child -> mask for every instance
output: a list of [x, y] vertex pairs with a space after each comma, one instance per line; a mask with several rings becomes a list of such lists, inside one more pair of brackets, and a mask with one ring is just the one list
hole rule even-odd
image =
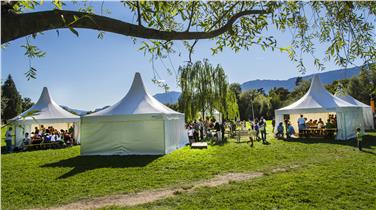
[[357, 131], [356, 134], [357, 145], [360, 151], [362, 151], [362, 144], [363, 136], [361, 132], [361, 130], [362, 129], [358, 128], [355, 130]]

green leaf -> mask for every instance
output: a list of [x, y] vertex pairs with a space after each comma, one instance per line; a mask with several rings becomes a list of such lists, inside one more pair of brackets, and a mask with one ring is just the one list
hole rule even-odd
[[72, 27], [69, 27], [69, 30], [73, 33], [78, 37], [79, 37], [79, 33]]

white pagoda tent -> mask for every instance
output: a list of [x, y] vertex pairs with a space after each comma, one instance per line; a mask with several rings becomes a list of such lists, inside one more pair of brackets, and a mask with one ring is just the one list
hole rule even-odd
[[297, 121], [301, 114], [308, 119], [314, 119], [318, 120], [320, 117], [325, 123], [329, 114], [336, 114], [337, 118], [337, 132], [336, 139], [341, 140], [347, 140], [355, 137], [356, 131], [358, 127], [364, 130], [364, 125], [362, 117], [362, 109], [333, 95], [324, 88], [319, 79], [318, 75], [315, 75], [312, 79], [310, 88], [304, 96], [297, 101], [288, 106], [275, 110], [276, 122], [277, 127], [279, 123], [284, 121], [284, 116], [289, 114], [289, 120], [297, 132], [298, 128]]
[[15, 144], [16, 146], [20, 146], [24, 137], [25, 133], [31, 134], [34, 127], [38, 127], [43, 124], [45, 127], [52, 126], [59, 130], [61, 129], [68, 130], [69, 127], [73, 126], [74, 130], [74, 138], [79, 142], [79, 135], [80, 117], [69, 112], [65, 110], [56, 103], [51, 97], [47, 88], [44, 87], [41, 95], [37, 103], [27, 110], [19, 115], [12, 119], [11, 118], [11, 122], [15, 127], [15, 133], [16, 137]]
[[81, 155], [157, 155], [169, 153], [183, 146], [189, 142], [185, 128], [184, 114], [174, 111], [161, 103], [148, 93], [144, 86], [140, 73], [136, 73], [130, 89], [126, 96], [117, 103], [103, 110], [83, 117], [81, 127]]
[[364, 124], [364, 128], [367, 129], [374, 129], [374, 118], [373, 113], [371, 107], [357, 100], [348, 94], [340, 87], [339, 87], [334, 95], [341, 99], [347, 102], [356, 106], [361, 107], [362, 111], [363, 118]]

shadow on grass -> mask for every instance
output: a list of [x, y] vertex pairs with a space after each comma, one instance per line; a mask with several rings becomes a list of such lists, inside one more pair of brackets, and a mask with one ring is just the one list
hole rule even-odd
[[156, 156], [150, 155], [133, 155], [131, 156], [79, 156], [63, 160], [56, 162], [43, 165], [40, 167], [73, 167], [73, 169], [67, 173], [57, 178], [58, 179], [64, 179], [73, 176], [77, 174], [96, 169], [101, 168], [124, 168], [139, 167], [143, 167], [149, 164], [155, 160], [161, 157], [160, 155]]
[[[356, 146], [357, 148], [357, 144], [355, 139], [344, 141], [332, 139], [318, 138], [298, 138], [296, 139], [284, 139], [284, 141], [293, 142], [298, 142], [306, 144], [316, 144], [320, 143], [329, 144], [336, 144], [350, 146], [355, 148]], [[376, 152], [371, 151], [370, 150], [374, 150], [372, 147], [376, 147], [376, 136], [369, 135], [365, 135], [362, 144], [362, 148], [371, 149], [369, 150], [364, 150], [364, 152], [376, 155]]]

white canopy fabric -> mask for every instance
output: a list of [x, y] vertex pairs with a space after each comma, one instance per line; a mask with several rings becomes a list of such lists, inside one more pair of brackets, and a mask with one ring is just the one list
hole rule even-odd
[[[336, 113], [337, 117], [337, 139], [345, 140], [355, 137], [356, 129], [357, 127], [364, 128], [363, 121], [361, 117], [361, 108], [343, 100], [333, 95], [324, 88], [319, 79], [318, 75], [315, 75], [312, 79], [310, 88], [304, 96], [297, 101], [288, 106], [282, 108], [275, 111], [276, 121], [276, 126], [281, 122], [283, 122], [283, 115], [291, 115], [329, 113]], [[297, 128], [294, 129], [298, 130]]]
[[166, 154], [183, 146], [188, 142], [188, 138], [185, 129], [184, 115], [169, 108], [161, 103], [148, 93], [144, 86], [140, 74], [136, 73], [130, 89], [126, 96], [117, 103], [101, 111], [82, 117], [81, 142], [81, 155], [155, 155]]
[[365, 129], [373, 129], [374, 127], [374, 120], [373, 113], [371, 107], [357, 100], [340, 89], [337, 89], [337, 91], [335, 94], [337, 97], [347, 102], [356, 106], [361, 107], [363, 116], [364, 125]]
[[69, 112], [65, 110], [56, 103], [49, 94], [48, 89], [44, 87], [40, 97], [36, 104], [24, 112], [12, 119], [11, 120], [12, 123], [17, 125], [15, 133], [16, 133], [16, 146], [19, 146], [23, 139], [26, 132], [31, 133], [32, 125], [37, 125], [46, 124], [50, 125], [55, 124], [60, 124], [60, 126], [65, 123], [73, 124], [75, 128], [75, 132], [74, 136], [78, 139], [79, 135], [79, 127], [80, 117]]

